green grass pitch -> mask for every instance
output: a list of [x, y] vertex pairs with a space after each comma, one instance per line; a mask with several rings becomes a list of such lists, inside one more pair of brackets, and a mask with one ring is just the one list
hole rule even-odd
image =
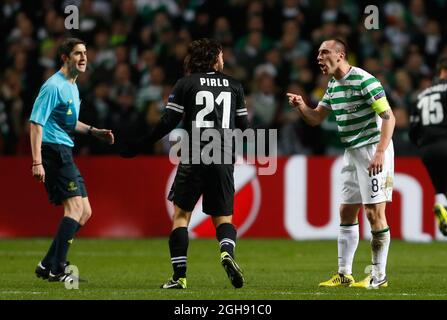
[[[80, 276], [88, 279], [88, 283], [79, 283], [79, 290], [66, 290], [63, 283], [49, 283], [35, 277], [34, 268], [50, 244], [50, 239], [27, 239], [11, 240], [1, 239], [0, 244], [0, 299], [135, 299], [164, 300], [225, 299], [240, 300], [249, 299], [262, 300], [279, 299], [283, 300], [312, 299], [447, 299], [447, 242], [411, 243], [394, 240], [391, 244], [388, 266], [389, 288], [373, 290], [346, 288], [319, 288], [318, 283], [329, 278], [332, 272], [336, 271], [337, 259], [337, 241], [302, 241], [262, 239], [242, 239], [238, 241], [236, 255], [237, 260], [245, 272], [246, 284], [242, 289], [233, 289], [220, 263], [217, 242], [213, 240], [190, 240], [188, 256], [188, 290], [163, 290], [158, 287], [171, 276], [171, 270], [167, 239], [121, 240], [97, 239], [77, 239], [71, 246], [69, 260], [79, 268]], [[354, 267], [354, 278], [360, 280], [365, 276], [364, 269], [370, 262], [370, 249], [368, 241], [361, 241], [356, 256]]]

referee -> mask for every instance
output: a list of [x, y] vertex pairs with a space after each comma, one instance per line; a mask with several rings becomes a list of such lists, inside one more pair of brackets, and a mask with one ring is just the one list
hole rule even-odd
[[91, 208], [88, 198], [84, 180], [73, 160], [72, 149], [74, 145], [74, 132], [91, 135], [109, 144], [114, 144], [114, 136], [111, 130], [98, 129], [78, 121], [81, 101], [76, 81], [79, 74], [85, 72], [87, 64], [87, 56], [86, 45], [82, 40], [74, 38], [67, 38], [58, 49], [58, 56], [63, 64], [60, 70], [50, 77], [42, 86], [34, 103], [30, 119], [30, 135], [33, 161], [31, 167], [33, 176], [40, 182], [44, 183], [50, 202], [56, 205], [64, 205], [64, 216], [60, 222], [57, 232], [46, 255], [36, 268], [35, 272], [38, 277], [54, 282], [73, 282], [74, 277], [65, 271], [69, 246], [79, 228], [85, 224], [91, 215]]

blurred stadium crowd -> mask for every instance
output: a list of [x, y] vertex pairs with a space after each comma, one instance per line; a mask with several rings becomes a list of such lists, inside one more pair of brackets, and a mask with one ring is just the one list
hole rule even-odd
[[[177, 79], [183, 75], [183, 60], [191, 40], [203, 37], [217, 38], [224, 46], [225, 72], [244, 83], [250, 122], [257, 126], [279, 129], [279, 154], [340, 154], [343, 150], [338, 141], [334, 119], [329, 117], [320, 127], [309, 128], [288, 105], [284, 92], [294, 92], [303, 95], [310, 105], [316, 105], [324, 93], [328, 78], [321, 75], [316, 62], [317, 50], [322, 40], [333, 36], [345, 39], [349, 45], [349, 61], [373, 74], [382, 82], [397, 119], [394, 137], [396, 155], [413, 155], [417, 152], [408, 139], [408, 111], [418, 92], [429, 85], [433, 77], [436, 58], [442, 53], [447, 54], [447, 26], [445, 19], [447, 0], [373, 1], [380, 12], [379, 30], [366, 30], [364, 9], [372, 1], [340, 0], [130, 0], [117, 1], [95, 0], [62, 1], [52, 0], [30, 1], [6, 0], [0, 2], [1, 53], [0, 68], [0, 155], [30, 155], [28, 120], [34, 100], [42, 83], [57, 70], [56, 48], [63, 38], [70, 35], [83, 39], [88, 45], [88, 71], [77, 80], [82, 100], [80, 120], [98, 127], [112, 129], [118, 137], [130, 138], [144, 133], [154, 125], [161, 116], [168, 96]], [[116, 152], [113, 148], [79, 136], [75, 151], [79, 154], [108, 154]], [[64, 8], [72, 4], [78, 6], [80, 19], [79, 30], [66, 30]], [[147, 151], [151, 154], [167, 154], [169, 145], [166, 139]]]

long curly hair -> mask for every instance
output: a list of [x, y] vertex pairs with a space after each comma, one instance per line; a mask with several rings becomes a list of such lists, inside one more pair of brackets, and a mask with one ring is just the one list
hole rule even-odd
[[184, 65], [185, 73], [188, 74], [215, 71], [213, 67], [216, 63], [219, 55], [222, 50], [222, 45], [217, 41], [213, 39], [204, 38], [202, 39], [196, 40], [191, 43], [188, 48], [188, 53], [184, 61]]

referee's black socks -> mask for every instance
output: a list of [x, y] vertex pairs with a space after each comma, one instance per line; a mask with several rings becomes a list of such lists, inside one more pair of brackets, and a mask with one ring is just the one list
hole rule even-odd
[[51, 267], [52, 262], [54, 257], [56, 245], [56, 238], [54, 238], [48, 251], [46, 255], [42, 261], [41, 262], [44, 267]]
[[53, 274], [57, 274], [64, 271], [61, 266], [67, 261], [67, 256], [70, 244], [73, 242], [74, 237], [79, 225], [77, 221], [69, 217], [64, 217], [61, 221], [56, 235], [54, 241], [54, 253], [51, 270]]
[[[51, 267], [52, 262], [55, 257], [56, 245], [56, 238], [54, 238], [48, 251], [46, 255], [42, 261], [41, 262], [44, 267]], [[76, 233], [77, 233], [82, 226], [78, 223], [75, 234]]]
[[219, 225], [216, 229], [216, 236], [220, 246], [220, 251], [222, 252], [226, 251], [227, 252], [234, 258], [234, 251], [236, 244], [237, 231], [236, 230], [233, 224], [229, 223], [224, 223]]
[[169, 239], [169, 246], [172, 266], [174, 271], [173, 278], [174, 282], [180, 278], [186, 278], [187, 262], [187, 251], [189, 243], [189, 239], [187, 227], [178, 227], [171, 232]]

